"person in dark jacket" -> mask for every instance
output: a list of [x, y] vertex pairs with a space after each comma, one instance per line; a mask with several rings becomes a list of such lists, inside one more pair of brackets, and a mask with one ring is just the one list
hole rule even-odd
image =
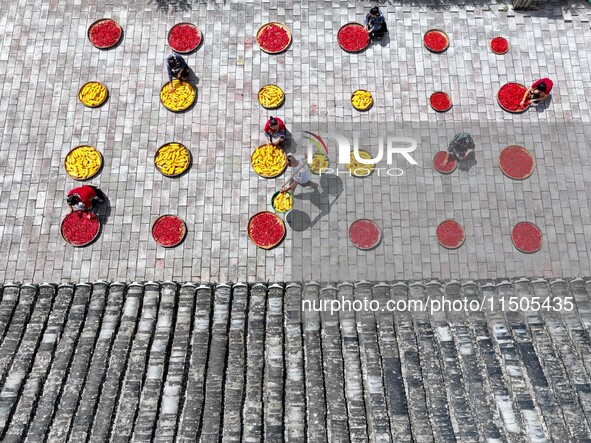
[[469, 155], [473, 153], [475, 149], [475, 145], [474, 141], [472, 137], [469, 133], [465, 132], [461, 132], [456, 134], [450, 143], [449, 142], [447, 153], [448, 151], [447, 159], [443, 163], [443, 167], [450, 161], [454, 159], [458, 161], [467, 159]]
[[171, 91], [173, 90], [172, 81], [173, 77], [180, 80], [186, 80], [190, 73], [188, 66], [186, 62], [183, 57], [175, 53], [171, 53], [167, 58], [167, 68], [169, 80], [169, 87]]
[[382, 13], [377, 6], [374, 6], [366, 16], [365, 21], [365, 27], [368, 31], [372, 40], [376, 40], [381, 39], [388, 30], [384, 15]]

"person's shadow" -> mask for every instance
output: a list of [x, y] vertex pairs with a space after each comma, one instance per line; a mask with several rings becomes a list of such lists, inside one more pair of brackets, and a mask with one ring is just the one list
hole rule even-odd
[[286, 127], [285, 134], [285, 140], [283, 144], [284, 146], [284, 151], [287, 153], [293, 153], [298, 149], [296, 149], [298, 145], [294, 138], [293, 138], [291, 133]]
[[541, 113], [545, 111], [550, 105], [553, 99], [553, 95], [551, 93], [546, 99], [535, 104], [535, 106], [536, 112]]
[[466, 172], [468, 171], [478, 163], [475, 157], [475, 152], [473, 151], [465, 158], [461, 160], [458, 160], [458, 168], [462, 171]]
[[390, 43], [389, 32], [386, 32], [381, 39], [374, 40], [372, 43], [375, 45], [379, 45], [383, 47], [386, 47]]
[[[293, 230], [300, 232], [305, 230], [314, 226], [319, 222], [321, 218], [329, 214], [333, 205], [335, 204], [344, 189], [343, 181], [338, 176], [331, 174], [321, 174], [319, 185], [310, 192], [300, 193], [294, 195], [295, 199], [309, 202], [319, 210], [314, 219], [311, 219], [310, 215], [302, 211], [296, 210], [291, 211], [286, 217], [287, 222]], [[322, 188], [322, 192], [317, 188]]]
[[102, 225], [107, 224], [109, 217], [111, 213], [111, 204], [109, 199], [107, 195], [101, 190], [97, 188], [97, 196], [104, 201], [96, 206], [96, 213], [100, 220]]
[[186, 81], [192, 85], [196, 88], [199, 83], [199, 79], [196, 74], [192, 68], [188, 67], [189, 72], [189, 76], [188, 76]]

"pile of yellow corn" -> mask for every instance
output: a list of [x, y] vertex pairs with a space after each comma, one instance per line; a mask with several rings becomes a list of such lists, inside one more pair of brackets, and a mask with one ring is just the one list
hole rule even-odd
[[98, 150], [90, 146], [79, 146], [70, 151], [65, 160], [65, 168], [67, 173], [73, 178], [79, 180], [84, 180], [89, 179], [96, 175], [102, 166], [102, 158]]
[[179, 143], [172, 142], [161, 147], [157, 152], [155, 158], [155, 164], [161, 173], [167, 176], [176, 176], [181, 174], [186, 171], [190, 163], [190, 153], [186, 147]]
[[274, 208], [277, 212], [283, 213], [292, 209], [293, 205], [293, 198], [291, 194], [287, 192], [279, 192], [273, 199], [272, 204]]
[[353, 93], [351, 100], [353, 105], [355, 109], [362, 111], [369, 109], [373, 103], [373, 99], [371, 93], [368, 91], [362, 90], [358, 90]]
[[104, 103], [106, 99], [108, 94], [108, 90], [103, 84], [99, 82], [94, 81], [86, 83], [80, 90], [79, 93], [79, 99], [85, 106], [90, 107], [95, 107], [99, 106]]
[[286, 155], [282, 149], [272, 144], [267, 144], [258, 147], [253, 153], [251, 159], [251, 163], [256, 173], [262, 176], [269, 178], [278, 176], [284, 171], [287, 161]]
[[195, 90], [191, 84], [175, 79], [172, 81], [173, 91], [170, 92], [169, 83], [166, 83], [162, 88], [160, 94], [160, 98], [163, 105], [168, 109], [172, 111], [181, 111], [186, 109], [192, 105], [195, 99], [196, 94]]
[[260, 89], [258, 96], [258, 100], [263, 107], [269, 109], [273, 109], [279, 107], [282, 103], [284, 98], [284, 94], [282, 90], [277, 85], [269, 84]]
[[[374, 164], [365, 164], [360, 162], [356, 160], [353, 150], [350, 155], [350, 163], [346, 163], [346, 167], [352, 175], [361, 177], [369, 175], [374, 169]], [[367, 152], [362, 150], [358, 150], [359, 157], [369, 160], [372, 159], [371, 154]]]
[[311, 172], [315, 174], [320, 174], [321, 170], [323, 173], [329, 166], [329, 161], [328, 157], [324, 154], [320, 153], [315, 153], [312, 159], [312, 162], [309, 166]]

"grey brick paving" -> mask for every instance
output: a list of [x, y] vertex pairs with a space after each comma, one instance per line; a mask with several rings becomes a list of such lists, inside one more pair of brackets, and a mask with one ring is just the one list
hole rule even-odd
[[[591, 199], [589, 178], [590, 102], [582, 92], [590, 63], [590, 10], [587, 5], [546, 2], [536, 13], [504, 12], [499, 5], [434, 7], [434, 3], [385, 5], [390, 31], [388, 45], [374, 45], [361, 54], [346, 54], [336, 45], [336, 32], [343, 23], [361, 20], [367, 4], [340, 2], [195, 2], [181, 1], [121, 4], [20, 0], [0, 6], [0, 26], [3, 32], [0, 59], [0, 281], [172, 280], [185, 281], [250, 281], [304, 279], [326, 280], [376, 278], [493, 278], [499, 275], [577, 276], [590, 273]], [[288, 122], [363, 124], [415, 122], [430, 128], [429, 137], [436, 142], [415, 152], [419, 165], [396, 180], [374, 175], [364, 180], [342, 177], [345, 192], [335, 200], [327, 213], [298, 200], [299, 208], [317, 223], [302, 233], [290, 230], [282, 247], [267, 252], [256, 248], [246, 237], [248, 217], [268, 208], [268, 199], [281, 180], [262, 180], [249, 167], [249, 154], [261, 140], [261, 127], [269, 113], [256, 103], [258, 87], [271, 81], [286, 91], [286, 103], [276, 112]], [[105, 167], [93, 182], [109, 195], [110, 210], [102, 210], [104, 229], [97, 243], [79, 250], [64, 244], [58, 227], [67, 210], [63, 196], [77, 183], [65, 176], [63, 157], [74, 145], [92, 143], [104, 154]], [[185, 114], [172, 114], [159, 105], [158, 92], [165, 79], [166, 32], [175, 22], [194, 21], [204, 32], [203, 46], [187, 57], [199, 80], [198, 104]], [[493, 96], [503, 82], [514, 80], [526, 83], [545, 74], [557, 81], [552, 101], [546, 109], [513, 116], [501, 111]], [[446, 178], [432, 172], [430, 160], [461, 124], [481, 124], [476, 166]], [[535, 153], [538, 169], [528, 181], [515, 183], [503, 177], [495, 164], [500, 147], [519, 140]], [[173, 180], [161, 176], [151, 164], [156, 147], [172, 139], [185, 143], [194, 155], [190, 173]], [[188, 235], [183, 245], [170, 251], [156, 246], [149, 233], [151, 222], [164, 213], [176, 213], [188, 222]], [[286, 53], [272, 57], [259, 51], [253, 36], [260, 25], [271, 20], [283, 20], [293, 32], [293, 43]], [[91, 46], [86, 37], [87, 26], [99, 17], [114, 17], [125, 28], [120, 46], [104, 52]], [[383, 231], [382, 245], [365, 253], [353, 249], [346, 237], [349, 224], [361, 216], [374, 219]], [[538, 223], [545, 235], [541, 252], [527, 256], [514, 250], [509, 234], [511, 226], [524, 218]], [[461, 221], [466, 229], [467, 243], [456, 252], [439, 248], [433, 232], [439, 221], [452, 216]], [[107, 104], [99, 109], [85, 109], [76, 98], [79, 85], [94, 79], [105, 82], [111, 92]], [[422, 34], [430, 27], [444, 28], [453, 42], [445, 54], [431, 54], [422, 47]], [[351, 91], [362, 86], [372, 91], [377, 103], [368, 113], [356, 113], [348, 102]], [[450, 92], [455, 106], [445, 115], [429, 110], [427, 98], [437, 88]], [[502, 57], [488, 51], [488, 40], [500, 33], [509, 38], [512, 50]], [[300, 240], [303, 235], [322, 265], [309, 262], [299, 271], [299, 257], [310, 252]], [[465, 185], [471, 194], [451, 191]], [[530, 135], [523, 128], [540, 128]], [[499, 133], [486, 129], [495, 124]], [[542, 38], [546, 48], [537, 50]]]

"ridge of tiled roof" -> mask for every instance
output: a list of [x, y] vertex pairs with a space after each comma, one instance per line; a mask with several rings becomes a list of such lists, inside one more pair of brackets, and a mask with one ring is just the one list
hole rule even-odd
[[[213, 441], [458, 441], [542, 441], [546, 440], [585, 441], [591, 439], [591, 278], [555, 279], [525, 278], [474, 281], [438, 280], [377, 282], [220, 284], [161, 282], [103, 282], [72, 284], [5, 284], [0, 286], [0, 440], [5, 441]], [[470, 312], [342, 311], [336, 313], [302, 310], [302, 301], [367, 301], [399, 303], [441, 301], [444, 297], [451, 302], [485, 300], [485, 307]], [[561, 301], [563, 310], [490, 310], [488, 303], [512, 297], [524, 304], [549, 299], [554, 307]], [[573, 310], [564, 309], [569, 296], [573, 300]]]

